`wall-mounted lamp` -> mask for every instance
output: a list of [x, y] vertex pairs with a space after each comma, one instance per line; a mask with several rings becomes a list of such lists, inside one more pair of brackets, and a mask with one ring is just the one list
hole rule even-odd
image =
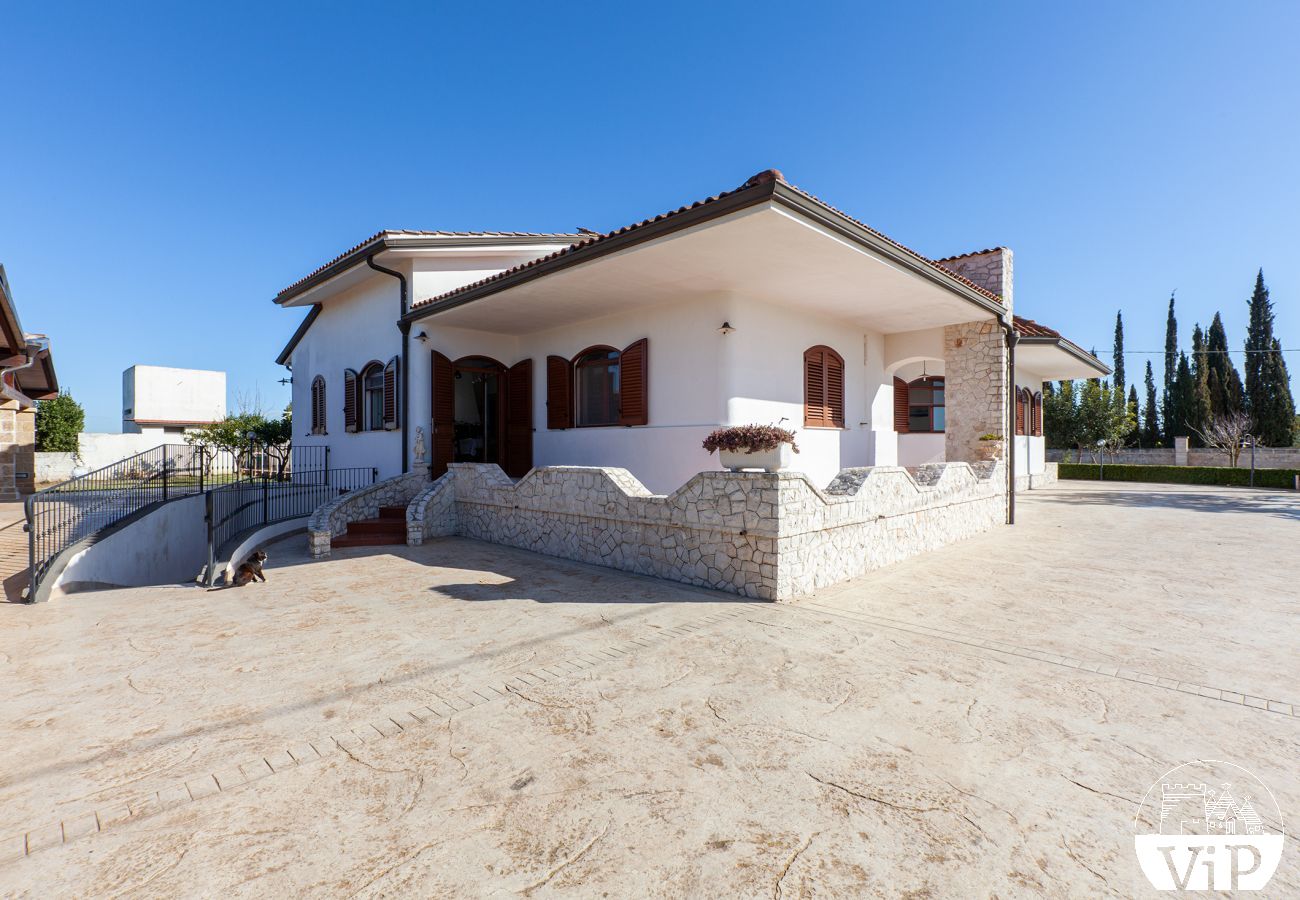
[[717, 330], [719, 334], [726, 335], [735, 331], [736, 329], [730, 325], [729, 321], [725, 321]]
[[428, 343], [429, 337], [426, 331], [422, 330], [414, 337], [422, 343]]

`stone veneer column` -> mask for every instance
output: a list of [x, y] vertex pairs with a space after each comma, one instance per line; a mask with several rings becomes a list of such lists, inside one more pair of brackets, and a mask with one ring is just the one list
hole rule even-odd
[[19, 499], [14, 476], [18, 449], [17, 419], [18, 415], [17, 403], [6, 399], [0, 407], [0, 501], [11, 501]]
[[945, 452], [947, 462], [974, 462], [980, 459], [980, 436], [986, 434], [996, 434], [1008, 439], [1007, 372], [1007, 352], [1003, 330], [995, 320], [944, 326], [945, 392], [946, 419]]

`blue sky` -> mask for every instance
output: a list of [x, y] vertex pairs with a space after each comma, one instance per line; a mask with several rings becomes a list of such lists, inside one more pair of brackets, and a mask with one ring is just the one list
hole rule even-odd
[[[1300, 4], [1258, 2], [799, 4], [659, 3], [634, 5], [444, 4], [6, 4], [0, 34], [0, 248], [26, 328], [50, 333], [61, 381], [87, 407], [89, 431], [120, 428], [120, 371], [134, 363], [225, 369], [232, 396], [259, 394], [269, 409], [289, 400], [274, 358], [302, 315], [271, 304], [275, 291], [379, 228], [540, 230], [609, 229], [734, 186], [766, 167], [923, 253], [936, 257], [1004, 243], [1017, 253], [1017, 312], [1055, 326], [1083, 345], [1109, 351], [1116, 309], [1123, 308], [1130, 349], [1161, 350], [1167, 297], [1176, 288], [1182, 339], [1222, 309], [1232, 345], [1240, 347], [1255, 270], [1264, 267], [1285, 347], [1300, 347], [1300, 173], [1300, 69], [1295, 60]], [[1129, 381], [1140, 380], [1145, 357], [1129, 357]]]

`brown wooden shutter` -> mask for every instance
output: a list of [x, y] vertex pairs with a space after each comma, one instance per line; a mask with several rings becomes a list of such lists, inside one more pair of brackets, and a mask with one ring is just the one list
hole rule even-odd
[[507, 475], [517, 478], [524, 477], [532, 467], [533, 411], [533, 367], [531, 359], [526, 359], [507, 369], [504, 460], [504, 469]]
[[844, 427], [844, 363], [838, 353], [828, 347], [818, 346], [805, 351], [804, 358], [805, 405], [805, 427]]
[[909, 433], [909, 392], [908, 383], [899, 377], [894, 377], [893, 382], [894, 408], [894, 429], [896, 433], [903, 434]]
[[325, 434], [326, 414], [324, 380], [322, 376], [318, 375], [312, 379], [310, 394], [310, 433], [314, 435]]
[[648, 424], [648, 339], [643, 338], [633, 343], [623, 350], [620, 356], [620, 413], [619, 424], [627, 426], [640, 426]]
[[1035, 436], [1042, 436], [1042, 396], [1041, 392], [1036, 392], [1033, 396], [1033, 403], [1032, 434]]
[[845, 423], [844, 390], [844, 367], [842, 359], [832, 351], [826, 350], [825, 355], [826, 379], [826, 404], [828, 412], [828, 425], [835, 427], [843, 428]]
[[825, 375], [822, 354], [820, 348], [811, 348], [804, 353], [805, 409], [804, 423], [806, 427], [821, 427], [827, 423], [827, 412], [825, 404]]
[[1025, 406], [1025, 393], [1021, 388], [1016, 388], [1015, 431], [1015, 435], [1025, 435], [1025, 430], [1026, 413]]
[[570, 361], [562, 357], [552, 355], [547, 357], [547, 429], [565, 429], [573, 427], [573, 371]]
[[398, 399], [399, 384], [398, 379], [400, 362], [399, 357], [393, 356], [383, 368], [383, 402], [382, 406], [384, 430], [396, 430], [399, 425], [399, 412]]
[[354, 433], [358, 431], [358, 375], [355, 370], [347, 369], [344, 374], [344, 412], [345, 432]]
[[431, 365], [431, 434], [432, 454], [431, 475], [436, 478], [446, 472], [448, 466], [453, 460], [455, 421], [454, 372], [451, 361], [441, 353], [433, 350]]

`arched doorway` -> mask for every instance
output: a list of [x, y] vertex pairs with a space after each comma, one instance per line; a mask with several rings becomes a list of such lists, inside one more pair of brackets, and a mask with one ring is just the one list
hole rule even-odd
[[513, 477], [521, 477], [531, 468], [532, 428], [532, 361], [524, 360], [508, 368], [497, 360], [484, 356], [467, 356], [452, 362], [444, 354], [433, 351], [431, 429], [433, 452], [432, 474], [437, 478], [451, 462], [496, 463]]

